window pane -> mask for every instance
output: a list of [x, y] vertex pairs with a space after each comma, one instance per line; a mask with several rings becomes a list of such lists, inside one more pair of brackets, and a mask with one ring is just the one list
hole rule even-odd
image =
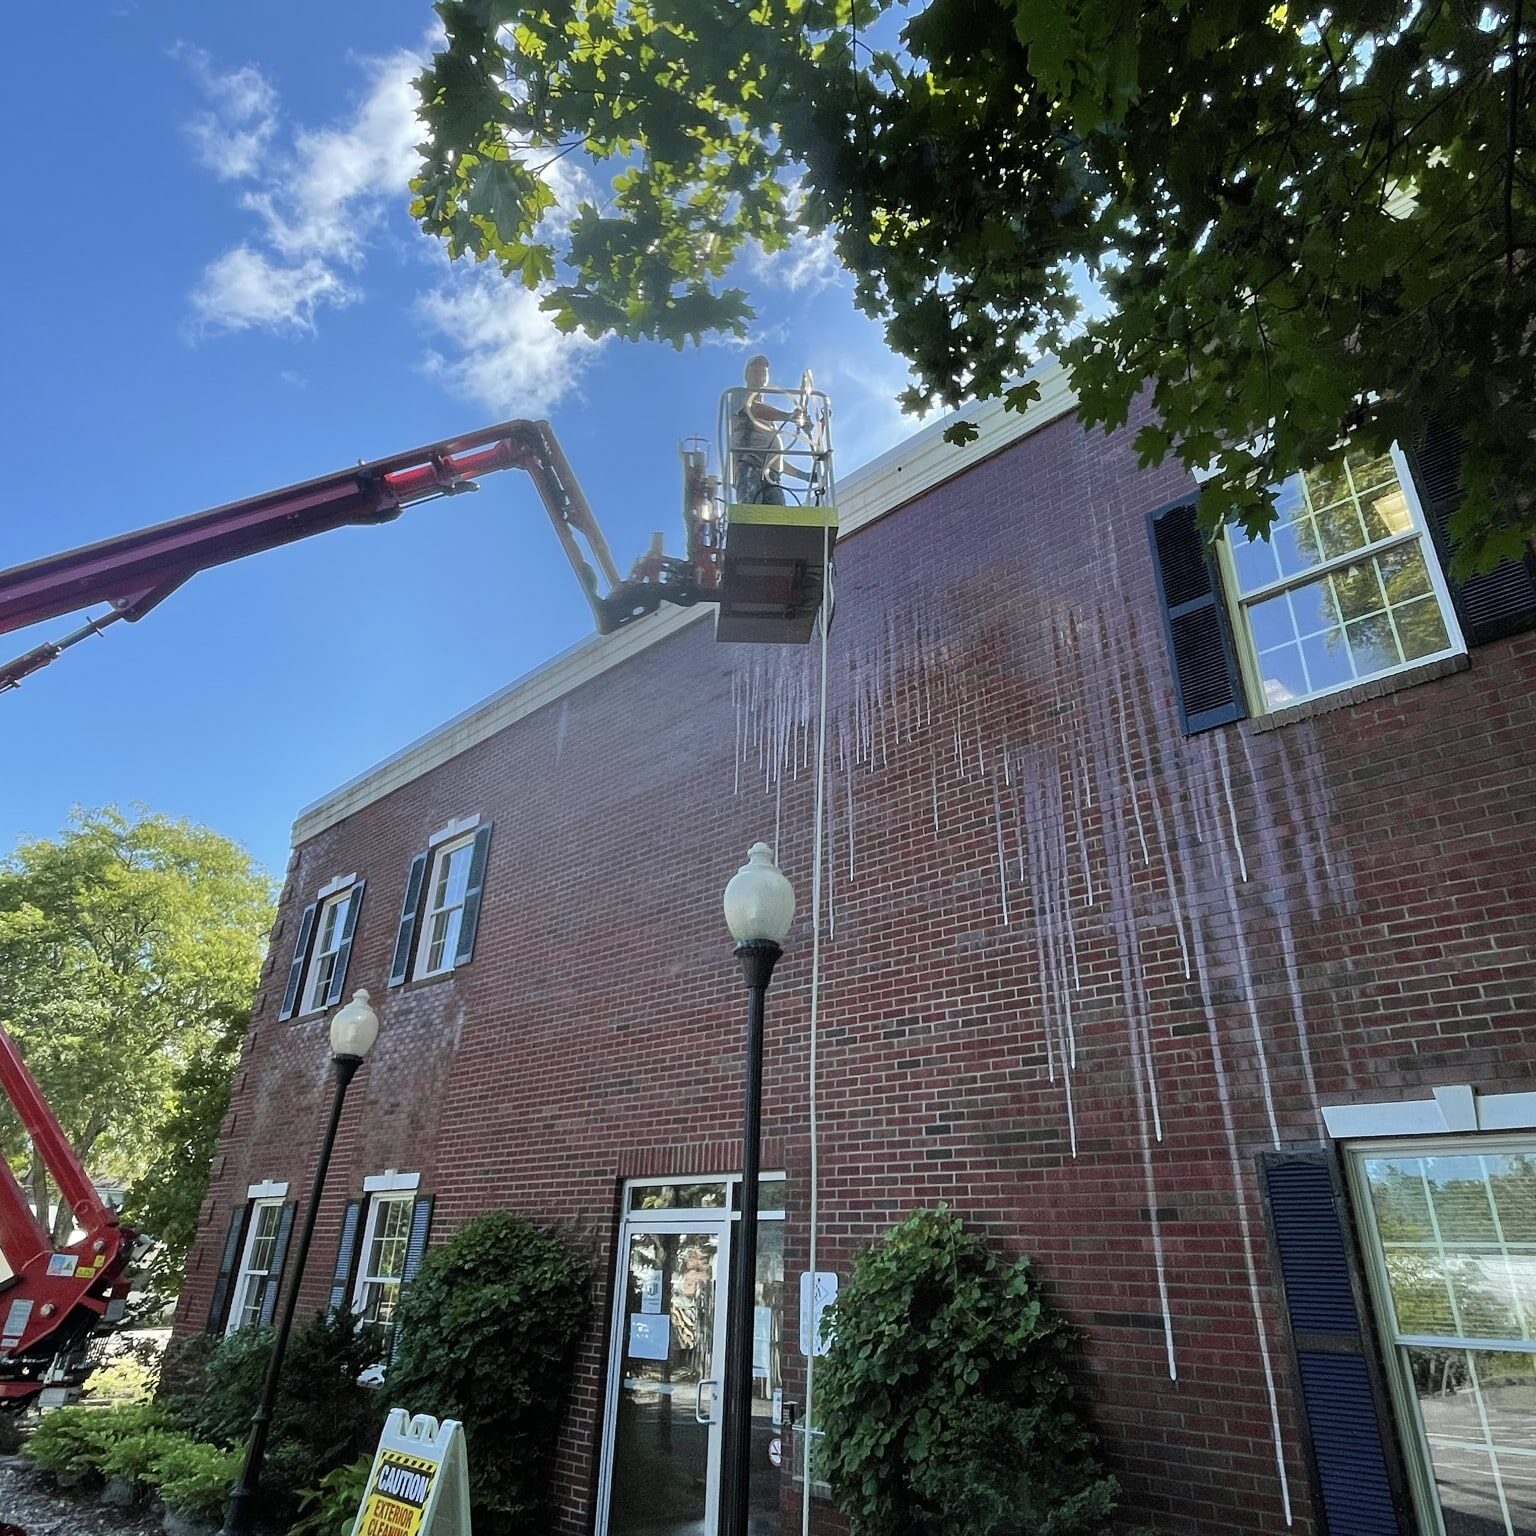
[[1292, 590], [1288, 595], [1294, 615], [1297, 634], [1301, 636], [1319, 633], [1337, 627], [1340, 618], [1334, 593], [1329, 578], [1325, 577]]
[[1284, 594], [1254, 604], [1247, 610], [1255, 646], [1262, 650], [1289, 643], [1296, 638], [1290, 599]]
[[465, 897], [472, 852], [471, 844], [464, 844], [452, 851], [444, 861], [444, 899], [437, 905], [461, 904]]
[[1449, 1247], [1465, 1242], [1493, 1242], [1497, 1237], [1491, 1194], [1485, 1183], [1485, 1159], [1473, 1156], [1444, 1156], [1423, 1159], [1424, 1176], [1429, 1188], [1441, 1240]]
[[1397, 667], [1401, 660], [1401, 653], [1390, 621], [1384, 613], [1375, 617], [1353, 623], [1347, 626], [1350, 649], [1353, 655], [1356, 672], [1362, 678]]
[[1393, 616], [1398, 628], [1405, 659], [1409, 660], [1438, 653], [1449, 647], [1449, 637], [1437, 602], [1433, 597], [1418, 600], [1393, 610]]
[[1494, 1205], [1505, 1242], [1536, 1243], [1536, 1157], [1522, 1152], [1483, 1158]]
[[1355, 620], [1381, 612], [1386, 606], [1374, 561], [1367, 561], [1334, 572], [1331, 579], [1340, 613], [1345, 620]]
[[1314, 508], [1327, 507], [1348, 496], [1350, 491], [1343, 460], [1339, 459], [1307, 471], [1303, 476], [1309, 497]]
[[1316, 519], [1324, 555], [1331, 560], [1354, 552], [1366, 542], [1360, 516], [1353, 501], [1346, 501], [1338, 506], [1319, 512]]
[[1353, 680], [1355, 673], [1351, 663], [1350, 647], [1345, 643], [1344, 630], [1334, 629], [1305, 639], [1301, 643], [1311, 692], [1318, 692], [1340, 686]]
[[1403, 1335], [1457, 1337], [1459, 1333], [1451, 1301], [1449, 1283], [1444, 1258], [1432, 1249], [1394, 1248], [1388, 1245], [1384, 1257], [1398, 1333]]
[[1234, 565], [1240, 591], [1252, 591], [1278, 579], [1280, 572], [1274, 549], [1268, 541], [1252, 539], [1238, 527], [1231, 530], [1231, 547]]
[[1395, 468], [1389, 454], [1375, 455], [1364, 449], [1352, 449], [1345, 453], [1345, 462], [1349, 470], [1352, 483], [1357, 494], [1361, 494], [1377, 486], [1396, 480]]
[[1536, 1356], [1522, 1353], [1482, 1351], [1476, 1353], [1471, 1362], [1482, 1398], [1489, 1434], [1496, 1448], [1536, 1451]]
[[1306, 697], [1309, 691], [1299, 645], [1293, 644], [1261, 653], [1259, 659], [1262, 685], [1267, 703], [1272, 707], [1278, 708]]
[[1363, 500], [1362, 507], [1366, 530], [1371, 540], [1408, 533], [1412, 526], [1412, 520], [1403, 491], [1394, 482], [1389, 488]]
[[1422, 553], [1417, 546], [1403, 546], [1386, 552], [1376, 557], [1376, 563], [1389, 603], [1396, 605], [1432, 593]]
[[1322, 558], [1315, 526], [1309, 517], [1287, 525], [1276, 525], [1270, 534], [1283, 575], [1300, 574], [1316, 565]]
[[1436, 1488], [1440, 1501], [1447, 1536], [1502, 1536], [1506, 1531], [1490, 1456], [1486, 1450], [1431, 1440], [1430, 1449]]
[[639, 1186], [630, 1189], [630, 1210], [655, 1210], [693, 1208], [724, 1208], [726, 1201], [725, 1184], [721, 1181]]
[[1364, 1165], [1379, 1235], [1386, 1242], [1428, 1242], [1433, 1240], [1429, 1200], [1418, 1159], [1368, 1159]]

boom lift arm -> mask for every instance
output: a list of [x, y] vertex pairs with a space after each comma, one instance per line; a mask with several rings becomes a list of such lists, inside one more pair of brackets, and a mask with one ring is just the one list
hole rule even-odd
[[0, 666], [0, 693], [56, 659], [64, 650], [122, 620], [136, 621], [197, 572], [344, 525], [390, 522], [411, 504], [476, 489], [481, 478], [500, 469], [521, 468], [530, 475], [603, 633], [613, 630], [669, 601], [690, 604], [701, 596], [690, 561], [668, 559], [653, 548], [627, 580], [620, 579], [605, 539], [547, 422], [512, 421], [52, 556], [0, 573], [0, 634], [105, 601], [112, 609], [57, 641], [46, 643]]

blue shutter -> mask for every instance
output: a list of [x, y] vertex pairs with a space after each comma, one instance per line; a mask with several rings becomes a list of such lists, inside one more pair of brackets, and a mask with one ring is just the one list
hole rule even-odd
[[1432, 538], [1468, 645], [1477, 645], [1536, 627], [1536, 558], [1528, 551], [1520, 560], [1505, 560], [1490, 571], [1458, 581], [1450, 572], [1450, 563], [1454, 550], [1448, 527], [1464, 496], [1461, 487], [1462, 444], [1456, 432], [1433, 420], [1425, 428], [1414, 448], [1406, 454]]
[[[402, 1271], [401, 1285], [403, 1292], [418, 1272], [427, 1247], [433, 1208], [433, 1196], [417, 1197], [413, 1207], [412, 1220]], [[399, 1348], [399, 1328], [397, 1322], [391, 1329], [388, 1345], [388, 1360], [393, 1360]]]
[[283, 1207], [274, 1241], [269, 1269], [263, 1284], [259, 1318], [262, 1327], [271, 1327], [273, 1320], [296, 1209], [296, 1202], [286, 1202]]
[[1396, 1440], [1367, 1331], [1364, 1297], [1358, 1276], [1344, 1202], [1329, 1153], [1266, 1154], [1259, 1163], [1274, 1252], [1279, 1271], [1310, 1446], [1320, 1530], [1326, 1536], [1406, 1536], [1413, 1528], [1397, 1456]]
[[232, 1211], [211, 1300], [206, 1330], [211, 1333], [219, 1332], [226, 1324], [231, 1278], [240, 1253], [249, 1207], [243, 1204]]
[[1215, 562], [1209, 554], [1197, 518], [1198, 492], [1149, 514], [1148, 527], [1175, 693], [1186, 736], [1243, 718], [1248, 712]]
[[457, 947], [453, 962], [455, 966], [467, 964], [473, 955], [482, 902], [482, 892], [485, 876], [492, 827], [488, 824], [481, 827], [476, 832], [467, 883]]
[[341, 938], [336, 956], [335, 965], [326, 1001], [326, 1007], [334, 1006], [343, 999], [346, 975], [361, 903], [366, 882], [359, 880], [353, 887], [349, 896], [347, 910], [342, 922]]
[[341, 1230], [327, 1310], [332, 1313], [346, 1309], [348, 1303], [348, 1289], [352, 1274], [362, 1209], [362, 1200], [350, 1200], [346, 1207]]
[[298, 931], [294, 953], [279, 1015], [279, 1021], [289, 1019], [295, 1010], [314, 931], [318, 903], [310, 903], [303, 911]]
[[425, 878], [428, 854], [424, 852], [415, 856], [410, 866], [400, 916], [388, 985], [392, 987], [403, 984], [409, 975], [412, 961], [415, 935], [424, 894]]

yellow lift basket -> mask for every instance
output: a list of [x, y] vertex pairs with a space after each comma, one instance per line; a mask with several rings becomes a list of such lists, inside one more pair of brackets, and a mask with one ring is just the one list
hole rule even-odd
[[716, 639], [730, 642], [803, 644], [810, 639], [826, 588], [828, 562], [838, 529], [833, 473], [830, 402], [805, 373], [799, 390], [771, 386], [728, 389], [721, 398], [718, 442], [722, 466], [723, 538]]

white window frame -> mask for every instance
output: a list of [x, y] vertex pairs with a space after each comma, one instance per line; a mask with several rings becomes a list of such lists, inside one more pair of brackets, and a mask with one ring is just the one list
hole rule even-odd
[[440, 872], [454, 853], [468, 848], [472, 867], [476, 831], [472, 829], [446, 839], [431, 849], [422, 899], [419, 936], [412, 977], [418, 979], [444, 975], [455, 969], [455, 956], [458, 945], [458, 932], [462, 932], [462, 917], [452, 945], [444, 944], [442, 963], [434, 968], [427, 964], [433, 937], [434, 919], [441, 914], [457, 911], [462, 915], [464, 900], [438, 907], [432, 906]]
[[[1224, 530], [1218, 546], [1224, 600], [1231, 623], [1250, 712], [1260, 716], [1320, 700], [1361, 685], [1378, 682], [1466, 652], [1466, 646], [1438, 554], [1434, 546], [1410, 468], [1401, 447], [1394, 442], [1389, 453], [1412, 527], [1382, 538], [1341, 556], [1325, 558], [1302, 573], [1281, 577], [1250, 592], [1243, 592], [1239, 584], [1229, 529]], [[1410, 544], [1419, 549], [1449, 642], [1442, 650], [1399, 663], [1391, 668], [1315, 690], [1283, 704], [1272, 704], [1265, 695], [1260, 662], [1247, 612], [1249, 607], [1281, 594], [1302, 589], [1331, 573]], [[1340, 445], [1339, 457], [1348, 451], [1347, 445]]]
[[[327, 1000], [334, 973], [327, 975], [323, 989], [318, 986], [321, 975], [322, 960], [340, 953], [351, 901], [356, 895], [355, 881], [338, 891], [323, 893], [316, 915], [311, 951], [306, 968], [300, 1007], [296, 1011], [297, 1018], [325, 1009]], [[326, 917], [333, 912], [338, 914], [331, 949], [322, 949]]]
[[[415, 1201], [415, 1182], [408, 1188], [394, 1188], [369, 1192], [362, 1241], [358, 1251], [358, 1263], [352, 1298], [352, 1310], [361, 1320], [368, 1303], [370, 1286], [393, 1282], [403, 1283], [404, 1266], [407, 1259]], [[406, 1232], [401, 1254], [401, 1277], [375, 1275], [371, 1271], [370, 1261], [382, 1210], [392, 1206], [404, 1207], [406, 1214]]]
[[1396, 1157], [1410, 1158], [1503, 1155], [1509, 1152], [1536, 1152], [1536, 1134], [1515, 1132], [1430, 1136], [1421, 1132], [1389, 1139], [1351, 1141], [1345, 1145], [1345, 1164], [1350, 1198], [1365, 1264], [1376, 1333], [1386, 1369], [1388, 1387], [1412, 1491], [1416, 1522], [1422, 1536], [1446, 1536], [1428, 1438], [1404, 1350], [1414, 1346], [1536, 1355], [1536, 1340], [1399, 1335], [1394, 1326], [1394, 1311], [1387, 1269], [1364, 1165], [1369, 1158]]
[[[260, 1230], [262, 1213], [268, 1210], [277, 1211], [276, 1224], [271, 1234], [275, 1245], [277, 1234], [281, 1226], [281, 1212], [285, 1201], [286, 1189], [285, 1185], [283, 1196], [255, 1198], [250, 1201], [246, 1230], [232, 1291], [230, 1307], [225, 1329], [225, 1336], [233, 1335], [243, 1327], [259, 1323], [259, 1298], [261, 1288], [271, 1273], [270, 1269], [254, 1269], [251, 1262]], [[254, 1304], [258, 1308], [255, 1320], [244, 1320], [245, 1311]]]

